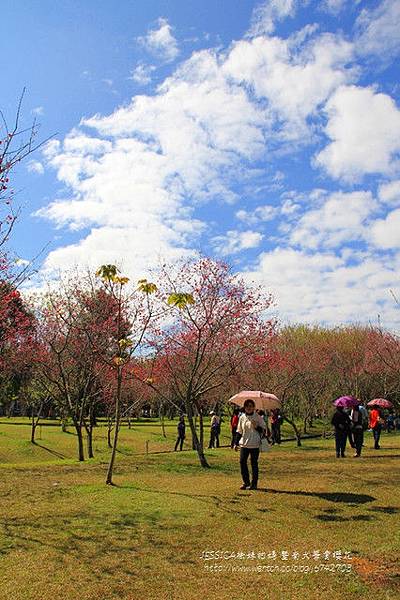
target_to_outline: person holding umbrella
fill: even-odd
[[[393,407],[392,402],[382,398],[376,398],[369,402],[368,402],[367,406],[372,409],[370,413],[369,424],[370,429],[372,429],[374,440],[374,449],[381,449],[379,444],[382,427],[382,423],[383,419],[381,413],[381,409],[389,409]]]
[[[237,437],[235,447],[236,452],[240,447],[240,466],[243,483],[240,489],[257,489],[259,472],[258,466],[258,462],[260,450],[260,442],[266,428],[264,420],[255,410],[255,402],[251,399],[247,399],[244,403],[244,408],[245,412],[240,416],[237,428]],[[249,455],[251,460],[252,478],[251,483],[248,466],[248,461]]]
[[[237,393],[228,400],[237,406],[243,407],[244,412],[240,415],[237,430],[237,437],[234,449],[237,450],[240,448],[240,465],[243,484],[240,489],[257,489],[258,479],[258,461],[260,450],[262,440],[265,434],[267,427],[263,418],[256,410],[272,410],[281,406],[281,401],[273,394],[260,391],[252,391],[247,390]],[[247,464],[249,455],[251,459],[252,475],[251,483]]]
[[[346,408],[353,408],[358,406],[359,401],[355,398],[351,396],[344,396],[337,399],[334,403],[336,410],[332,418],[331,422],[335,430],[335,434],[336,458],[345,457],[345,450],[348,434],[351,428],[351,421],[349,415],[343,410]]]

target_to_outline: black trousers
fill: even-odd
[[[178,436],[177,440],[176,441],[175,448],[174,450],[176,451],[178,447],[179,443],[180,445],[180,451],[182,451],[183,445],[183,444],[185,437]]]
[[[379,449],[380,448],[379,444],[382,427],[379,423],[375,428],[373,428],[374,446],[375,449]]]
[[[233,428],[232,430],[231,447],[232,448],[233,448],[236,442],[237,433],[236,432],[237,428]]]
[[[241,447],[240,452],[240,465],[243,482],[246,486],[253,485],[257,486],[258,480],[258,475],[259,473],[258,468],[259,448],[251,448]],[[250,479],[248,465],[248,458],[250,455],[252,474],[252,480],[250,483]]]
[[[363,445],[364,437],[364,433],[362,428],[358,428],[353,430],[353,438],[354,444],[356,451],[356,453],[359,457],[361,454],[362,447]]]
[[[214,429],[215,428],[211,428],[209,446],[209,448],[215,448],[213,447],[219,448],[219,431]]]
[[[279,423],[272,423],[271,425],[272,439],[274,445],[276,443],[279,444],[281,443],[281,438],[280,425]]]
[[[344,455],[348,433],[347,431],[339,430],[335,430],[336,455],[337,457],[341,456],[345,456]]]

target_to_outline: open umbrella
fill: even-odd
[[[393,407],[393,403],[392,402],[382,398],[376,398],[367,403],[367,406],[372,407],[376,406],[381,408],[388,409],[392,408]]]
[[[342,396],[334,401],[333,403],[336,407],[351,408],[355,408],[360,405],[360,400],[352,396]]]
[[[238,406],[243,406],[245,400],[250,399],[254,401],[256,409],[271,410],[276,409],[281,407],[281,401],[273,394],[268,393],[259,391],[244,390],[233,396],[228,401]]]

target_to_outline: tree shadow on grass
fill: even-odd
[[[36,442],[33,442],[34,445],[41,448],[54,455],[58,457],[58,458],[65,459],[65,455],[62,454],[56,451],[46,447],[40,444],[35,441]]]
[[[372,455],[368,456],[368,460],[371,459],[385,459],[400,458],[400,454],[391,454],[387,455],[383,454],[384,455]]]
[[[370,515],[354,515],[349,517],[345,517],[340,515],[326,514],[320,514],[313,517],[317,520],[325,522],[334,522],[357,521],[371,521],[377,518]]]
[[[269,494],[284,494],[302,496],[315,497],[334,502],[339,502],[351,504],[364,504],[376,500],[376,498],[367,494],[358,494],[346,492],[311,492],[298,490],[294,491],[284,490],[277,490],[265,488],[259,488],[260,491],[266,492]]]
[[[399,507],[387,506],[376,506],[368,509],[366,510],[373,512],[379,512],[387,514],[396,514],[400,512],[400,508]]]

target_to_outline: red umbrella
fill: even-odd
[[[372,407],[376,406],[377,407],[388,409],[393,407],[393,403],[392,402],[382,398],[376,398],[378,399],[374,399],[367,403],[367,406]]]

